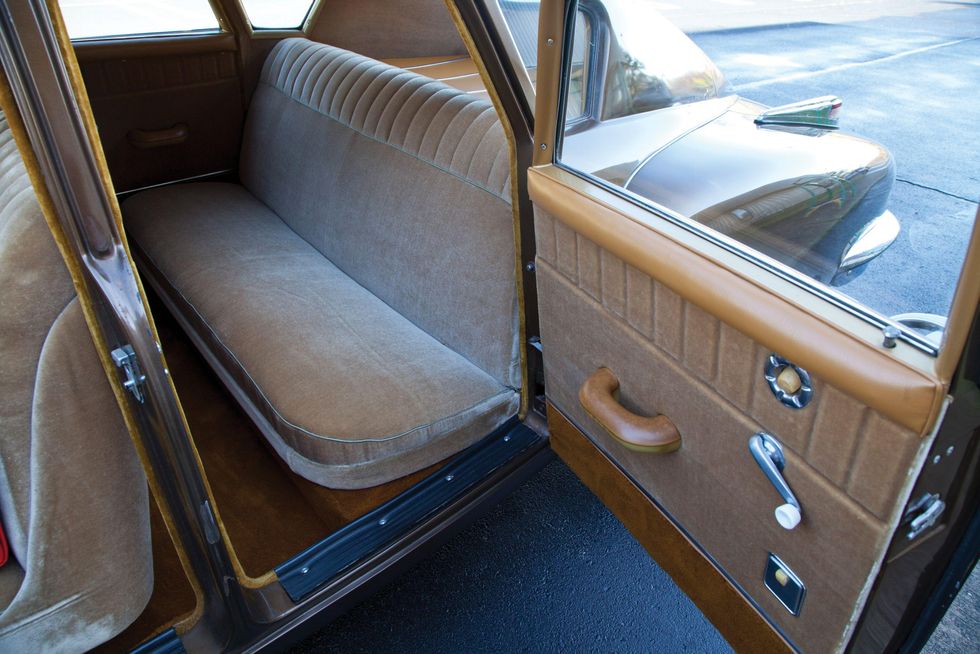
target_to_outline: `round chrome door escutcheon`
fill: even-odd
[[[813,393],[810,376],[808,372],[775,354],[771,354],[766,362],[764,372],[765,378],[774,396],[784,405],[796,409],[802,409],[809,403],[812,398]]]

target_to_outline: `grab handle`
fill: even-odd
[[[164,129],[154,130],[135,129],[131,130],[127,133],[127,139],[130,144],[139,149],[148,149],[178,144],[187,140],[189,133],[188,126],[184,123],[178,123],[172,127]]]
[[[619,381],[609,368],[600,368],[582,384],[579,394],[580,403],[589,415],[593,418],[612,436],[627,448],[639,452],[663,454],[675,451],[681,447],[681,435],[669,418],[663,415],[647,417],[634,414],[621,405],[616,396],[619,386]]]

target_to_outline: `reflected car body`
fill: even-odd
[[[719,69],[690,39],[651,8],[620,1],[600,4],[581,2],[576,34],[588,34],[584,47],[574,49],[569,94],[583,109],[569,112],[560,160],[714,230],[822,282],[840,284],[892,244],[901,229],[887,206],[895,174],[894,160],[883,145],[836,131],[834,120],[814,120],[811,112],[786,110],[775,124],[760,117],[777,110],[737,96]]]

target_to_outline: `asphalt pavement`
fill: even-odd
[[[773,106],[827,94],[842,97],[841,131],[872,139],[886,146],[895,158],[897,173],[889,208],[899,219],[903,228],[895,244],[839,289],[888,316],[909,311],[947,314],[980,200],[980,148],[975,147],[980,111],[976,96],[980,83],[980,5],[910,16],[884,17],[848,23],[827,24],[809,21],[704,32],[690,35],[727,76],[739,95]],[[934,6],[969,3],[928,3]]]
[[[482,519],[460,533],[427,560],[296,648],[295,653],[329,652],[359,654],[506,652],[700,652],[724,653],[732,651],[722,637],[617,520],[561,462],[555,460]]]
[[[744,96],[773,106],[829,93],[843,97],[842,129],[885,143],[896,159],[898,176],[890,207],[904,225],[898,243],[842,289],[886,314],[908,311],[947,312],[980,192],[980,149],[976,144],[980,112],[980,8],[977,4],[895,0],[891,2],[757,2],[708,0],[698,3],[657,3],[675,21],[700,32],[692,35]],[[479,522],[464,531],[413,570],[306,641],[297,651],[358,652],[587,652],[728,652],[729,646],[611,514],[558,462],[553,462]],[[980,651],[980,581],[974,574],[925,650],[931,654]]]

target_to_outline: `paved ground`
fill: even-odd
[[[460,534],[418,567],[305,642],[296,652],[391,653],[538,652],[730,652],[728,645],[688,599],[613,517],[560,461],[553,462],[480,521]]]
[[[980,573],[973,572],[957,596],[946,615],[923,650],[923,654],[939,654],[980,652]]]
[[[725,654],[732,651],[723,638],[616,520],[560,461],[554,461],[473,526],[465,530],[420,565],[304,642],[293,654],[321,652],[386,654],[488,652],[636,652]],[[923,652],[927,654],[966,654],[980,651],[980,575],[973,574]]]
[[[789,24],[701,32],[692,36],[724,72],[740,95],[772,106],[822,95],[834,94],[845,100],[841,117],[842,130],[876,140],[886,146],[896,159],[897,179],[889,207],[904,226],[897,242],[842,290],[887,315],[913,311],[947,314],[980,197],[980,151],[968,134],[975,134],[980,115],[975,95],[980,82],[980,6],[964,8],[962,3],[906,2],[896,2],[899,13],[910,13],[912,4],[930,9],[917,15],[890,16],[836,24],[812,22],[810,13]],[[863,17],[882,2],[863,2],[856,5]],[[802,2],[807,8],[841,2]]]
[[[884,142],[896,157],[901,181],[895,187],[892,209],[904,223],[901,241],[845,289],[887,313],[912,310],[945,313],[980,190],[980,150],[976,146],[976,126],[980,120],[975,95],[980,83],[980,12],[977,3],[916,0],[836,0],[703,0],[656,3],[674,20],[689,30],[746,97],[774,105],[832,92],[844,98],[843,129]],[[615,520],[560,462],[555,462],[480,521],[394,584],[336,621],[296,651],[385,652],[553,651],[726,652],[730,649],[708,622]],[[973,575],[925,651],[931,654],[980,651],[980,577]]]

